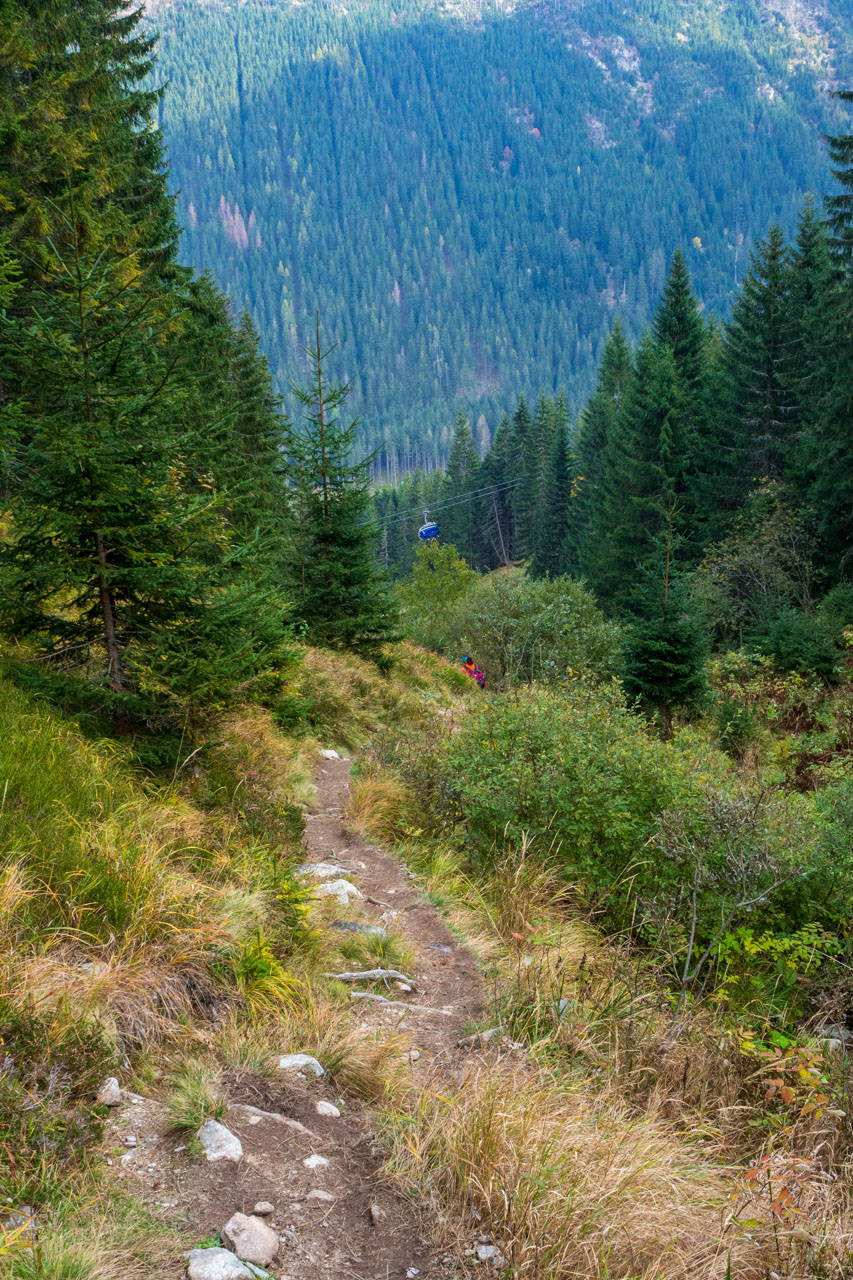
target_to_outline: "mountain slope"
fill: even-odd
[[[457,406],[477,417],[481,444],[520,391],[565,386],[574,411],[588,392],[602,341],[617,311],[633,336],[647,321],[673,247],[682,243],[705,306],[724,315],[753,241],[777,217],[789,230],[806,189],[826,190],[830,180],[819,136],[840,123],[825,89],[853,78],[850,0],[820,4],[640,2],[629,11],[613,1],[497,9],[388,3],[212,6],[181,0],[152,8],[162,34],[158,74],[173,86],[160,111],[183,219],[185,260],[210,267],[238,306],[252,311],[280,387],[301,374],[304,337],[318,307],[326,334],[339,343],[335,372],[353,380],[352,408],[363,416],[366,443],[392,442],[386,456],[403,467],[445,454]]]

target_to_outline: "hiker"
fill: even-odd
[[[486,681],[485,674],[477,665],[470,656],[463,655],[462,660],[462,664],[463,668],[470,678],[474,679],[480,688],[484,690]]]

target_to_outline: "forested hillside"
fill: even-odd
[[[339,343],[334,372],[353,382],[353,407],[364,419],[363,444],[393,443],[385,458],[392,470],[446,459],[456,406],[470,415],[480,449],[519,394],[564,388],[572,417],[587,396],[615,313],[631,339],[640,333],[660,292],[672,249],[682,244],[705,310],[727,315],[751,245],[776,218],[790,234],[806,190],[826,190],[828,173],[819,136],[839,123],[824,88],[853,79],[849,0],[795,6],[747,0],[736,5],[639,1],[507,6],[407,3],[206,5],[180,0],[149,6],[162,35],[155,79],[172,85],[160,109],[183,229],[182,256],[194,266],[207,268],[240,308],[249,308],[280,390],[304,371],[302,351],[316,308]]]

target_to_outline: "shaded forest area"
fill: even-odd
[[[824,84],[850,82],[853,65],[844,3],[835,2],[798,18],[754,2],[733,7],[640,3],[629,10],[612,0],[589,6],[443,12],[423,4],[214,8],[185,3],[154,8],[162,34],[155,78],[172,86],[159,106],[183,231],[181,255],[195,267],[207,267],[238,307],[251,313],[279,389],[305,376],[303,348],[317,307],[339,344],[333,372],[352,383],[351,408],[362,417],[364,447],[382,449],[375,474],[395,480],[403,470],[447,461],[456,405],[470,417],[481,454],[521,391],[565,389],[572,418],[589,394],[615,312],[633,341],[650,321],[673,246],[681,243],[706,313],[728,314],[752,244],[775,218],[792,235],[804,191],[826,189],[829,175],[819,136],[840,124]]]

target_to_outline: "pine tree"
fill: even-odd
[[[539,532],[546,515],[548,481],[554,437],[554,406],[542,391],[539,397],[534,418],[526,432],[526,438],[521,457],[521,467],[515,492],[516,532],[519,554],[525,558],[534,556],[539,540]]]
[[[483,557],[481,540],[482,514],[479,499],[469,497],[479,491],[481,463],[473,439],[470,424],[465,414],[460,411],[455,422],[452,444],[444,478],[442,500],[447,504],[440,513],[441,539],[455,546],[458,552],[473,565],[478,565]]]
[[[194,442],[181,423],[182,390],[167,356],[168,334],[181,315],[175,297],[150,287],[135,254],[122,260],[106,252],[86,254],[71,227],[64,234],[76,252],[67,262],[56,255],[43,286],[30,288],[34,309],[30,319],[7,315],[2,322],[3,347],[15,392],[3,415],[27,420],[27,433],[19,433],[13,464],[14,480],[9,509],[13,536],[0,547],[0,610],[6,635],[33,640],[42,654],[103,680],[116,715],[179,715],[205,701],[219,701],[287,657],[281,604],[245,584],[238,552],[213,492],[186,483]]]
[[[288,553],[288,586],[293,594],[295,615],[304,624],[308,638],[315,644],[349,649],[375,659],[380,658],[384,644],[395,637],[396,611],[375,557],[376,530],[370,519],[369,459],[353,463],[358,423],[343,424],[338,415],[349,393],[346,386],[328,382],[325,363],[330,353],[321,349],[318,318],[315,345],[306,351],[314,373],[310,389],[293,388],[304,413],[302,423],[291,428],[287,444],[295,481],[292,503],[292,530]]]
[[[725,334],[722,357],[725,398],[724,412],[732,423],[742,493],[747,492],[763,480],[780,480],[784,477],[793,407],[788,371],[791,336],[788,290],[790,275],[790,257],[781,228],[776,224],[755,250]]]
[[[482,501],[483,523],[483,538],[487,559],[487,568],[506,567],[511,563],[511,554],[514,540],[513,531],[512,490],[509,486],[514,478],[512,467],[512,430],[508,417],[504,416],[496,430],[492,447],[482,462],[480,474],[481,486],[487,490]]]
[[[606,444],[616,431],[633,375],[632,357],[618,319],[606,343],[599,371],[597,389],[582,412],[574,448],[575,474],[563,554],[566,571],[586,577],[593,582],[606,552],[611,532],[606,523],[603,483]]]
[[[633,622],[626,635],[625,644],[623,684],[628,697],[639,701],[646,711],[658,717],[662,736],[671,737],[673,714],[678,711],[693,713],[700,709],[706,693],[705,665],[708,649],[707,633],[683,586],[672,583],[656,605],[647,604],[642,615]]]
[[[0,53],[0,226],[14,231],[29,280],[48,266],[72,223],[83,254],[106,246],[121,256],[135,252],[138,270],[170,271],[178,236],[173,201],[168,195],[161,137],[151,118],[161,94],[143,85],[152,68],[154,40],[141,32],[142,9],[131,10],[126,0],[80,0],[76,3],[39,4],[26,0],[5,0],[3,11],[4,39]]]
[[[605,446],[601,484],[602,498],[597,517],[608,534],[602,553],[591,567],[590,584],[603,600],[625,605],[633,599],[640,585],[645,567],[655,559],[663,532],[674,526],[678,535],[690,476],[689,437],[683,405],[684,392],[670,347],[659,345],[650,335],[643,340],[637,354],[636,370],[625,405]]]
[[[527,499],[522,481],[525,472],[526,458],[532,436],[533,424],[529,409],[523,393],[519,398],[517,406],[512,418],[511,467],[511,477],[515,482],[512,492],[513,536],[511,555],[512,560],[521,559],[526,553],[524,543],[524,530]]]
[[[530,569],[531,575],[535,577],[557,576],[564,571],[564,561],[572,480],[572,467],[568,442],[567,425],[561,413],[557,421],[547,478],[544,514],[537,533],[537,543]]]
[[[706,331],[681,249],[679,247],[673,255],[668,276],[652,323],[652,333],[659,345],[668,346],[672,352],[676,368],[684,383],[686,393],[690,397],[700,397],[706,369]]]
[[[832,274],[821,319],[826,345],[825,388],[817,418],[803,447],[803,462],[808,485],[808,499],[817,519],[823,566],[831,581],[850,575],[853,558],[853,451],[849,445],[853,434],[853,133],[829,138],[829,150],[835,177],[843,190],[825,200]],[[853,104],[853,90],[836,94],[842,101]]]

